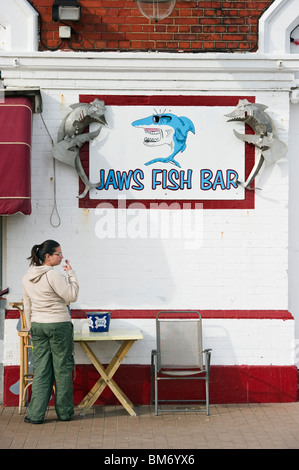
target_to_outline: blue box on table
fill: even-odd
[[[111,313],[109,312],[87,312],[88,323],[90,332],[108,332],[109,330]]]

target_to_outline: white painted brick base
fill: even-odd
[[[290,320],[272,320],[204,319],[203,324],[204,333],[203,337],[204,347],[212,349],[212,365],[289,365],[294,363],[294,322]],[[155,320],[149,319],[113,319],[110,326],[116,328],[141,328],[145,339],[136,342],[133,346],[124,360],[123,364],[150,364],[151,350],[155,348]],[[18,320],[10,320],[5,321],[5,346],[4,366],[11,365],[18,365],[20,356],[19,351],[19,343],[17,334]],[[103,343],[94,343],[92,347],[103,363],[109,363],[119,346],[118,342],[105,342]],[[79,345],[75,343],[75,360],[77,364],[87,364],[89,360]],[[88,331],[87,319],[74,320],[74,331]]]

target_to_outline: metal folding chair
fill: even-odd
[[[188,408],[183,411],[205,411],[209,416],[209,385],[210,369],[211,349],[207,349],[203,350],[202,333],[202,321],[200,313],[196,311],[160,311],[156,317],[156,349],[152,350],[151,359],[151,403],[155,405],[155,415],[158,415],[158,411],[159,405],[172,402],[181,403],[196,403],[201,402],[205,407]],[[159,382],[163,380],[183,380],[181,379],[190,380],[195,379],[205,381],[205,397],[202,399],[186,400],[180,397],[177,399],[160,399],[159,394]],[[182,408],[168,409],[159,408],[161,412],[172,411],[182,411]]]

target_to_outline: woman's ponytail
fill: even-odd
[[[34,265],[39,266],[43,263],[39,257],[39,251],[40,245],[34,245],[31,250],[31,255],[28,259],[30,260],[30,266]]]
[[[46,241],[39,245],[34,245],[31,250],[31,256],[27,258],[30,260],[30,266],[40,266],[44,263],[46,255],[47,254],[48,254],[52,255],[55,251],[58,246],[60,246],[59,243],[53,240],[46,240]]]

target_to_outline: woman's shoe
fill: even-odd
[[[24,419],[25,424],[26,423],[37,424],[42,424],[43,422],[43,420],[31,420],[27,415]]]

